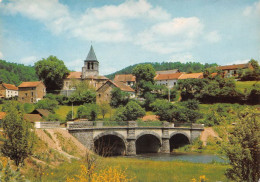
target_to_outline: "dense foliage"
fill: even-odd
[[[72,103],[76,105],[81,105],[87,103],[95,103],[96,101],[96,93],[94,89],[90,87],[89,83],[81,82],[75,85],[76,89],[68,98],[68,103],[70,104]]]
[[[87,104],[83,105],[79,106],[79,107],[77,111],[77,116],[78,118],[82,118],[87,119],[91,121],[95,121],[98,115],[98,111],[99,111],[98,105],[94,104]]]
[[[144,94],[150,93],[153,89],[154,91],[154,78],[156,74],[154,69],[151,64],[139,64],[134,68],[132,73],[136,78],[136,90],[137,94],[142,96],[143,97],[146,95]]]
[[[18,110],[17,108],[21,108],[19,103],[18,103],[14,101],[12,102],[8,102],[6,107],[7,114],[5,118],[3,120],[3,128],[5,140],[3,146],[1,150],[4,155],[8,157],[15,162],[16,166],[18,166],[23,163],[23,162],[28,156],[32,154],[32,152],[34,141],[34,136],[32,131],[31,130],[31,124],[23,119],[23,111],[22,109]]]
[[[144,116],[145,115],[145,111],[138,103],[134,101],[130,101],[125,107],[120,107],[117,109],[114,117],[116,121],[128,121],[137,120],[139,118]]]
[[[58,108],[58,102],[56,100],[52,100],[47,98],[39,101],[38,101],[35,107],[37,109],[46,109],[53,113],[54,113],[54,110]]]
[[[258,63],[259,62],[253,59],[252,59],[248,62],[252,65],[253,69],[254,70],[249,69],[239,70],[239,78],[243,81],[251,81],[255,80],[259,81],[260,79],[260,67]]]
[[[179,104],[175,104],[175,105],[165,100],[161,100],[157,99],[154,103],[151,104],[152,107],[154,112],[158,115],[160,120],[162,121],[175,122],[181,122],[179,123],[188,122],[194,122],[198,119],[202,118],[202,114],[199,111],[199,105],[198,107],[199,102],[195,100],[190,100],[183,102],[182,102]]]
[[[43,58],[43,59],[35,63],[35,67],[36,73],[41,80],[43,80],[44,83],[47,91],[58,90],[59,90],[62,88],[63,84],[63,80],[69,73],[69,71],[62,60],[59,60],[57,57],[53,56],[49,56],[47,59]]]
[[[244,101],[245,100],[245,96],[242,92],[237,89],[235,83],[234,79],[228,78],[222,78],[218,76],[213,79],[193,79],[179,80],[178,82],[178,86],[181,91],[181,94],[182,100],[195,99],[199,100],[204,103],[215,103],[219,102],[226,103],[240,103]]]
[[[229,137],[229,142],[223,147],[226,154],[230,162],[231,167],[226,172],[227,177],[235,181],[243,181],[254,182],[259,180],[260,176],[260,131],[259,133],[260,127],[260,113],[255,112],[248,109],[239,114],[239,121],[238,119],[234,130],[230,133]]]
[[[129,100],[130,95],[126,92],[121,91],[119,88],[116,87],[112,89],[111,94],[111,98],[110,105],[113,107],[119,107],[121,105],[123,106],[127,104]]]
[[[7,62],[3,60],[0,60],[0,80],[4,82],[5,83],[13,84],[17,86],[21,84],[24,81],[37,81],[38,79],[34,67],[30,66],[26,66],[22,64],[12,63]]]
[[[189,62],[185,63],[177,62],[164,62],[160,63],[156,62],[155,63],[151,62],[147,62],[145,63],[139,63],[142,64],[151,64],[153,68],[157,71],[166,70],[179,69],[181,73],[182,72],[188,72],[186,73],[196,72],[203,72],[204,70],[204,69],[216,66],[218,65],[214,63],[212,64],[207,64],[209,63],[202,64],[198,62]],[[140,64],[136,64],[127,67],[121,70],[106,76],[109,77],[107,78],[113,79],[116,74],[131,74],[134,68]]]

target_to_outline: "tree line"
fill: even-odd
[[[34,67],[32,66],[26,66],[22,64],[12,63],[7,62],[4,60],[0,60],[0,81],[4,82],[5,83],[13,84],[17,86],[23,82],[24,81],[35,81],[39,80]]]

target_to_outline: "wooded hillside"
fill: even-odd
[[[2,81],[6,83],[13,84],[17,86],[24,81],[37,81],[38,79],[35,70],[33,66],[26,66],[22,64],[12,63],[7,62],[3,60],[0,60],[0,81]]]
[[[156,62],[155,63],[149,62],[145,62],[147,63],[139,63],[142,64],[151,64],[157,72],[158,71],[167,70],[178,69],[182,72],[194,73],[199,72],[203,72],[204,70],[205,69],[210,67],[217,66],[217,63],[209,64],[208,63],[202,64],[198,62],[189,62],[185,63],[177,62],[164,62],[160,63]],[[135,64],[127,67],[114,73],[105,76],[109,78],[109,79],[113,79],[116,74],[128,74],[132,73],[133,68],[139,64]]]

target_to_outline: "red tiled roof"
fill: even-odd
[[[154,80],[174,80],[179,78],[183,73],[173,73],[171,74],[160,74],[155,76]]]
[[[70,72],[70,74],[66,77],[69,78],[81,78],[82,72]]]
[[[126,85],[122,82],[115,82],[114,80],[113,84],[117,87],[121,89],[123,91],[131,92],[135,92],[131,87]]]
[[[41,121],[42,119],[43,118],[39,115],[41,114],[24,114],[24,119],[30,122]]]
[[[203,78],[203,73],[192,73],[188,74],[183,74],[178,78],[181,79],[190,79],[194,78],[195,79],[199,79]]]
[[[82,77],[82,72],[70,72],[70,73],[67,77],[67,79],[73,79],[73,78],[77,79],[81,79]],[[108,80],[108,78],[104,76],[98,75],[100,76],[86,76],[86,79],[103,79]]]
[[[50,113],[47,109],[36,109],[37,112],[41,115],[45,117],[48,117]]]
[[[37,81],[35,82],[24,82],[19,85],[18,88],[23,87],[36,87],[41,83],[43,83],[41,81]]]
[[[15,85],[3,83],[2,85],[7,89],[10,90],[18,90],[18,86],[17,88]]]
[[[248,68],[252,67],[251,64],[237,64],[235,65],[231,65],[221,66],[217,67],[217,69],[224,70],[228,70],[241,69]]]
[[[86,76],[86,79],[95,79],[108,80],[108,78],[104,76],[100,75],[98,76]]]
[[[6,116],[6,112],[0,112],[0,120],[1,120]]]
[[[130,81],[131,82],[135,82],[136,80],[135,76],[131,74],[123,74],[121,75],[115,75],[114,81],[119,82],[126,82]]]
[[[156,74],[170,74],[177,73],[181,72],[177,69],[172,69],[174,70],[166,70],[160,71],[156,71]]]

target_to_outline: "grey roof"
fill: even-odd
[[[87,57],[85,61],[97,61],[97,59],[93,48],[91,44],[91,47]]]

